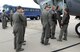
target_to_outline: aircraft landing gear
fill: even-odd
[[[75,30],[79,37],[80,39],[80,23],[78,23],[75,28]]]
[[[76,16],[75,19],[79,19],[80,21],[80,16]]]

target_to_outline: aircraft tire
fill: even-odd
[[[38,17],[35,17],[35,20],[38,20]]]
[[[34,18],[29,18],[32,20],[34,20]]]
[[[80,23],[78,23],[75,28],[75,30],[79,37],[80,39]]]

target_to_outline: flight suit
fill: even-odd
[[[18,51],[22,46],[22,42],[23,40],[22,41],[23,35],[23,26],[25,19],[24,17],[23,19],[23,17],[20,13],[16,12],[13,14],[13,28],[14,40],[14,48]]]
[[[46,45],[47,45],[49,40],[50,34],[50,29],[49,16],[49,12],[45,10],[43,12],[42,10],[41,21],[41,22],[43,26],[43,30],[41,38],[41,42],[45,44]]]
[[[57,39],[55,37],[55,33],[57,21],[56,11],[52,10],[49,12],[49,22],[50,20],[49,24],[50,22],[51,34],[51,39]]]
[[[7,26],[7,15],[4,11],[1,15],[2,17],[2,27],[4,30]]]
[[[67,33],[69,32],[67,32],[69,20],[70,18],[69,13],[65,14],[64,15],[61,22],[62,22],[61,25],[62,26],[60,31],[59,40],[60,41],[62,41],[62,37],[64,34],[64,36],[63,40],[67,40]],[[67,11],[66,9],[65,11]]]
[[[57,18],[59,25],[60,29],[61,27],[61,23],[62,17],[60,15],[62,14],[61,11],[57,10]]]
[[[12,18],[13,14],[11,11],[10,16],[10,23],[12,27],[13,23],[12,20],[13,22]]]
[[[25,32],[27,24],[27,21],[25,15],[24,17],[24,13],[23,15],[22,15],[24,19],[25,17],[25,21],[23,23],[23,37],[22,40],[24,44],[24,42]]]

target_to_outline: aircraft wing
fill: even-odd
[[[34,0],[34,2],[38,4],[39,5],[40,5],[41,10],[45,10],[44,9],[46,5],[46,3],[51,6],[53,5],[52,0]]]
[[[64,0],[34,0],[34,2],[38,4],[39,5],[40,5],[41,10],[44,10],[44,8],[47,2],[49,6],[50,4],[51,8],[54,4],[56,7],[59,6],[61,11],[63,11],[64,8],[66,8],[66,3],[65,5]]]

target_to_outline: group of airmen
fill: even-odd
[[[41,12],[41,23],[43,27],[43,30],[41,38],[41,44],[48,45],[50,45],[49,40],[49,38],[54,39],[56,39],[55,33],[56,29],[57,21],[59,22],[60,30],[61,28],[60,32],[59,39],[57,40],[61,42],[63,37],[63,40],[67,41],[67,32],[68,34],[67,30],[69,22],[70,16],[69,17],[69,12],[68,8],[65,8],[63,17],[61,17],[61,13],[62,14],[58,5],[56,8],[57,9],[53,9],[56,7],[54,6],[47,5],[43,8],[45,9]],[[27,25],[26,17],[24,15],[24,9],[20,6],[18,6],[16,11],[14,14],[11,10],[10,17],[11,26],[13,26],[14,41],[14,48],[16,51],[17,52],[25,50],[22,48],[22,45],[27,45],[25,43],[26,41],[24,39],[25,34],[24,36],[25,32],[25,29]],[[4,30],[7,26],[7,22],[5,21],[7,21],[6,18],[7,16],[4,10],[3,9],[2,18],[2,27]]]
[[[9,18],[11,26],[13,27],[14,41],[14,48],[16,51],[17,52],[25,50],[22,48],[22,45],[26,45],[25,42],[27,41],[24,40],[25,34],[25,30],[27,25],[27,21],[25,16],[24,15],[24,9],[20,6],[19,5],[16,9],[16,11],[17,12],[13,13],[12,9],[9,16],[7,14],[4,9],[3,12],[1,15],[2,19],[1,17],[2,21],[2,28],[5,29],[7,28],[7,18]]]
[[[58,6],[55,8],[54,4],[53,6],[51,6],[47,4],[46,3],[46,7],[45,5],[43,12],[42,10],[41,18],[41,22],[43,26],[43,30],[41,38],[41,43],[45,45],[50,45],[49,40],[49,38],[54,39],[56,39],[55,34],[56,27],[57,23],[58,20],[60,28],[61,29],[60,32],[59,36],[58,41],[62,42],[62,40],[68,41],[67,40],[67,36],[68,32],[67,31],[70,17],[69,14],[69,9],[68,8],[64,8],[64,12],[63,10],[64,13],[62,18],[61,15],[62,14],[60,10],[60,7]],[[64,37],[63,38],[63,36],[64,36]]]
[[[13,25],[12,22],[13,21],[12,18],[13,13],[11,9],[10,15],[7,14],[5,10],[3,10],[1,15],[0,15],[2,23],[2,28],[5,29],[8,27],[7,24],[8,21],[10,21],[10,25],[12,26]]]
[[[3,10],[1,16],[0,15],[2,22],[2,28],[5,29],[7,28],[7,22],[8,16],[5,12],[5,10]]]

